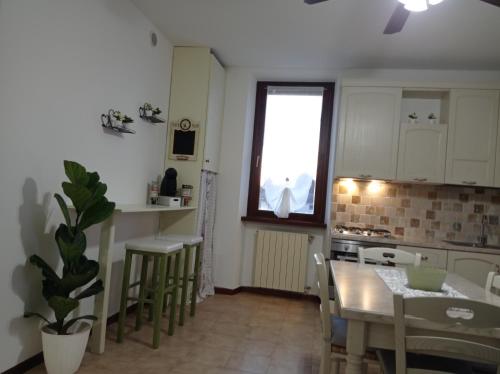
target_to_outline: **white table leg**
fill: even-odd
[[[366,324],[362,321],[348,319],[347,336],[347,357],[346,374],[361,374],[363,371],[363,356],[365,355],[366,343]]]
[[[103,281],[104,291],[99,294],[95,297],[94,312],[98,319],[94,322],[92,335],[90,341],[90,348],[91,352],[100,354],[104,353],[109,301],[111,275],[112,259],[112,249],[114,242],[115,230],[114,213],[107,220],[103,222],[101,226],[99,250],[99,258],[98,260],[100,267],[98,278]]]

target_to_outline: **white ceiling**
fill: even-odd
[[[447,0],[425,12],[412,14],[402,32],[394,35],[383,35],[382,32],[398,0],[333,0],[313,6],[305,5],[302,0],[132,0],[165,34],[176,45],[202,45],[212,47],[225,65],[238,66],[304,68],[411,68],[500,70],[500,8],[475,0]]]

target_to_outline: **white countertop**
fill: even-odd
[[[461,246],[452,244],[442,241],[428,241],[424,242],[412,241],[408,241],[397,238],[389,238],[365,236],[332,233],[331,237],[335,239],[352,240],[395,245],[408,246],[421,247],[434,249],[449,250],[467,252],[482,253],[500,255],[500,249],[475,247],[469,246]]]

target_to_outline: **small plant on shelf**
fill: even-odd
[[[163,123],[166,121],[165,120],[159,117],[158,117],[162,112],[159,107],[154,108],[150,103],[146,102],[143,106],[139,108],[139,111],[140,117],[149,122],[154,123]]]
[[[408,117],[410,121],[410,123],[416,123],[417,119],[418,121],[418,117],[416,113],[417,112],[413,112],[408,115]]]
[[[435,114],[434,113],[430,113],[428,116],[429,123],[431,124],[435,124],[437,120],[437,118]]]
[[[113,115],[113,117],[116,121],[120,122],[125,125],[128,124],[132,123],[134,122],[132,118],[128,116],[123,114],[119,111],[114,111],[112,115]]]

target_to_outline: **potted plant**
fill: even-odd
[[[417,114],[414,112],[410,114],[409,114],[408,118],[409,118],[411,124],[415,124],[417,122],[418,118]]]
[[[43,278],[42,285],[42,294],[48,305],[54,311],[55,321],[51,322],[41,314],[32,312],[26,312],[25,317],[37,316],[45,322],[41,328],[43,351],[46,368],[49,374],[70,374],[77,371],[81,363],[89,337],[91,323],[83,320],[92,321],[97,319],[94,315],[70,316],[80,305],[80,300],[100,293],[103,289],[102,281],[95,279],[99,271],[99,263],[89,259],[85,256],[86,244],[86,236],[84,232],[88,228],[105,220],[112,214],[116,203],[109,202],[105,196],[107,185],[101,182],[97,172],[87,172],[83,166],[75,162],[69,161],[64,161],[65,174],[70,181],[61,183],[64,193],[71,201],[74,207],[76,215],[73,220],[63,197],[56,193],[54,197],[58,203],[64,217],[65,223],[60,224],[55,233],[55,239],[63,264],[62,275],[60,275],[38,255],[32,255],[28,260],[41,270]],[[91,285],[87,286],[91,281],[95,281]]]
[[[429,123],[432,125],[436,124],[437,120],[437,118],[435,114],[434,113],[430,113],[428,116]]]
[[[145,103],[143,108],[144,110],[144,115],[147,119],[148,118],[153,116],[153,106],[149,103]]]
[[[115,122],[114,127],[120,127],[125,128],[129,127],[127,125],[134,122],[132,118],[128,116],[123,114],[119,111],[113,111],[113,115],[112,113],[114,124]]]
[[[157,108],[155,108],[152,112],[152,114],[153,116],[157,116],[161,114],[162,112],[159,108],[158,106]]]

